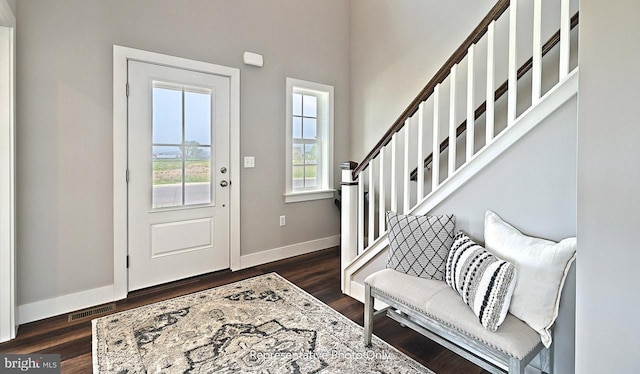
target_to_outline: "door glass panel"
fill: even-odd
[[[173,207],[182,205],[183,164],[181,151],[179,146],[153,146],[152,163],[153,172],[152,193],[152,208],[158,208]]]
[[[154,83],[152,95],[152,108],[153,112],[152,125],[152,138],[154,144],[180,144],[182,141],[182,93],[181,89],[167,88]]]
[[[185,116],[185,142],[195,142],[200,145],[211,145],[211,92],[192,92],[185,90],[184,96]]]
[[[186,157],[185,164],[185,205],[207,204],[211,202],[211,148],[206,147],[185,146],[185,153]]]
[[[211,172],[212,156],[212,124],[211,115],[212,90],[186,87],[169,83],[154,82],[152,102],[153,111],[152,126],[152,169],[153,179],[152,208],[163,208],[202,204],[209,204],[213,201]]]

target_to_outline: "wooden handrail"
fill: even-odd
[[[415,114],[420,104],[431,96],[436,85],[443,82],[448,76],[452,67],[460,62],[467,54],[468,49],[472,44],[476,44],[486,33],[488,27],[491,22],[496,20],[509,8],[509,0],[499,0],[496,4],[482,20],[478,25],[450,57],[398,118],[387,131],[381,139],[353,171],[353,177],[356,179],[360,172],[365,169],[374,158],[379,154],[380,150],[390,142],[393,135],[403,127],[406,120]]]
[[[554,47],[560,42],[560,29],[542,46],[542,56],[544,56]],[[533,58],[529,58],[518,70],[517,75],[518,80],[531,70],[533,65]],[[506,81],[499,86],[495,92],[495,96],[494,103],[508,91],[508,81]],[[474,119],[477,119],[486,112],[486,100],[474,111]],[[466,129],[466,119],[456,128],[456,140]],[[579,12],[576,12],[571,19],[570,28],[573,29],[579,24]],[[449,144],[449,139],[448,137],[440,143],[440,153],[447,149]],[[433,158],[433,153],[432,153],[424,159],[424,166],[426,169],[430,163],[431,165]],[[410,173],[410,180],[414,181],[417,180],[417,167]]]

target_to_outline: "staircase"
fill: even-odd
[[[368,267],[381,266],[375,261],[388,247],[385,216],[387,210],[413,215],[426,214],[533,129],[558,108],[577,95],[578,67],[571,49],[577,42],[578,12],[572,11],[570,0],[544,3],[545,7],[559,5],[557,12],[543,12],[542,0],[500,0],[495,5],[398,118],[380,140],[360,163],[346,162],[342,164],[341,232],[342,262],[342,289],[344,293],[363,301],[363,285],[355,279],[355,274]],[[524,37],[532,39],[532,47],[526,51],[518,41]],[[531,4],[532,14],[523,15],[518,9],[519,4],[528,9]],[[560,25],[549,31],[542,27],[550,24]],[[542,19],[552,13],[554,19]]]

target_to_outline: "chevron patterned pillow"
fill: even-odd
[[[403,215],[388,211],[386,215],[388,231],[388,237],[390,245],[387,267],[407,274],[429,279],[444,280],[447,255],[453,242],[455,219],[453,215],[430,216],[419,216]]]
[[[499,259],[471,240],[467,235],[461,231],[454,237],[454,242],[446,262],[446,282],[461,295],[463,300],[473,311],[483,326],[494,333],[505,319],[508,312],[513,291],[515,287],[516,269],[513,264]]]

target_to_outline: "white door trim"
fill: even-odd
[[[231,270],[240,269],[240,117],[240,69],[167,55],[114,45],[113,50],[113,148],[114,230],[114,300],[122,299],[127,296],[127,270],[126,265],[128,228],[127,215],[127,185],[126,180],[127,158],[127,99],[126,95],[127,73],[127,60],[135,60],[225,76],[230,77],[230,169],[229,180],[233,182],[230,189],[230,264]]]
[[[15,211],[15,28],[16,20],[6,0],[0,0],[0,47],[2,59],[0,63],[0,178],[3,182],[0,186],[0,212],[0,343],[15,338],[17,329],[16,292]]]

